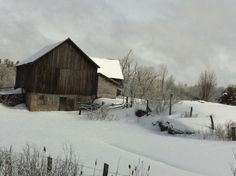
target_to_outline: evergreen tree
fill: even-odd
[[[4,64],[8,65],[9,61],[9,59],[4,59]]]
[[[219,103],[230,105],[236,105],[236,87],[235,85],[231,85],[227,87],[223,92],[220,98],[219,99]]]

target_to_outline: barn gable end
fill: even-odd
[[[79,52],[74,44],[69,40],[67,40],[61,44],[38,59],[33,62],[26,64],[17,66],[16,88],[20,87],[25,89],[26,92],[46,93],[55,94],[69,94],[92,95],[96,95],[96,88],[95,84],[97,80],[97,65],[87,58],[84,54]]]

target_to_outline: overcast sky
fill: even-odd
[[[69,36],[85,53],[91,56],[110,58],[118,58],[127,54],[131,48],[133,51],[132,57],[137,59],[143,63],[155,67],[159,64],[167,64],[170,74],[173,74],[178,82],[193,84],[197,81],[199,74],[202,70],[208,69],[215,71],[219,85],[236,84],[236,0],[14,0],[0,0],[0,58],[8,58],[14,60],[22,60],[28,57],[46,45],[63,40]]]

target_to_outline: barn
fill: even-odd
[[[99,71],[100,68],[98,64],[81,50],[69,37],[68,39],[45,47],[27,59],[26,59],[16,66],[16,77],[15,88],[21,88],[25,96],[27,106],[30,111],[39,111],[62,110],[75,110],[79,108],[79,102],[90,102],[98,97],[113,97],[116,95],[118,88],[121,84],[120,79],[115,80],[104,73]],[[107,68],[101,68],[102,70]]]

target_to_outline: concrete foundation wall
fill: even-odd
[[[65,111],[72,110],[78,110],[79,108],[78,103],[81,102],[89,102],[94,100],[95,98],[95,96],[90,96],[70,95],[61,95],[51,94],[31,93],[27,93],[26,96],[26,105],[30,111],[56,111],[61,110]]]
[[[103,77],[99,76],[98,79],[98,84],[97,97],[112,98],[116,98],[117,90],[117,86]]]

